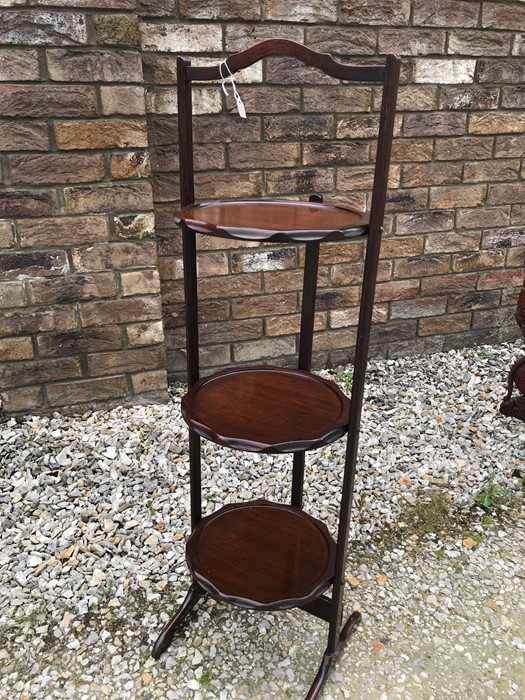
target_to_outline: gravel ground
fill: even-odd
[[[1,700],[86,699],[146,700],[302,698],[317,669],[326,641],[326,624],[302,612],[256,613],[229,608],[210,600],[200,604],[160,662],[148,657],[159,628],[183,597],[190,581],[183,555],[189,520],[187,433],[178,408],[182,389],[174,387],[170,404],[93,412],[80,417],[28,417],[18,423],[11,419],[0,426],[0,663]],[[371,362],[361,436],[361,449],[348,571],[347,605],[363,611],[363,624],[345,646],[331,672],[323,698],[369,700],[455,698],[466,692],[473,698],[525,697],[525,559],[524,462],[525,426],[498,414],[510,363],[523,348],[522,342],[415,358]],[[286,502],[290,486],[290,458],[234,452],[205,442],[205,500],[208,513],[223,504],[262,495]],[[340,442],[309,454],[305,508],[334,529],[344,443]],[[344,387],[348,369],[336,375]],[[476,507],[476,499],[489,509]]]

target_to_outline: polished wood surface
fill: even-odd
[[[279,200],[233,200],[204,202],[183,207],[180,212],[175,214],[176,223],[182,223],[194,232],[220,237],[242,240],[284,242],[294,241],[299,242],[341,240],[356,238],[366,235],[368,228],[368,215],[350,208],[318,202]]]
[[[344,80],[364,82],[383,82],[386,76],[385,65],[356,66],[341,63],[328,54],[317,52],[310,48],[296,42],[284,39],[268,39],[235,54],[230,55],[226,61],[231,74],[248,67],[268,56],[282,56],[299,59],[304,65],[320,69],[329,76]],[[219,65],[213,66],[191,66],[188,70],[190,80],[220,80],[222,77]]]
[[[347,430],[350,401],[336,384],[306,371],[267,366],[255,366],[225,370],[199,380],[182,399],[182,414],[191,429],[200,435],[222,445],[247,451],[272,453],[297,452],[322,446],[342,436]]]
[[[191,66],[191,58],[177,57],[177,81],[181,214],[177,217],[183,232],[184,280],[189,390],[181,405],[189,425],[191,522],[193,533],[186,550],[194,581],[181,610],[165,625],[153,652],[160,655],[204,589],[219,598],[248,607],[275,609],[296,606],[329,623],[327,643],[319,671],[306,697],[311,700],[318,698],[337,650],[357,621],[355,614],[343,625],[344,576],[369,338],[385,205],[400,65],[398,56],[388,55],[383,65],[351,66],[292,41],[272,38],[226,58],[228,69],[232,74],[266,57],[286,55],[340,80],[383,83],[373,185],[368,218],[360,212],[323,203],[313,192],[309,202],[274,200],[195,203],[192,115],[193,81],[221,80],[219,61],[213,66]],[[298,370],[257,367],[230,370],[199,380],[198,286],[196,263],[196,233],[260,241],[306,243]],[[367,235],[367,241],[351,396],[351,401],[334,385],[310,373],[316,288],[320,241],[351,239]],[[294,452],[291,507],[265,502],[229,506],[202,520],[200,440],[203,436],[234,448],[266,452]],[[301,510],[305,450],[323,445],[348,432],[336,546],[323,526]],[[322,594],[332,584],[331,597]]]
[[[202,519],[187,543],[187,560],[195,581],[206,591],[216,598],[245,608],[262,609],[285,609],[305,604],[324,593],[332,583],[334,573],[335,545],[325,525],[295,506],[260,500],[250,502],[225,506],[212,515]]]

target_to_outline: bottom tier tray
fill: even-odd
[[[261,500],[245,503],[228,505],[200,521],[187,543],[187,560],[194,579],[202,588],[216,598],[245,608],[274,610],[291,608],[307,604],[325,592],[333,582],[336,546],[325,525],[297,507]]]

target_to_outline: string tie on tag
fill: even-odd
[[[227,59],[223,59],[219,65],[219,70],[222,81],[221,86],[224,93],[227,97],[229,94],[226,89],[226,82],[230,80],[233,90],[233,94],[236,104],[238,112],[241,118],[246,118],[246,113],[244,105],[240,96],[236,88],[236,82],[227,63]],[[228,75],[223,75],[223,65],[227,71]]]

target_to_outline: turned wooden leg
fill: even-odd
[[[177,611],[173,616],[164,626],[153,647],[152,656],[154,659],[158,659],[171,643],[177,627],[181,624],[195,606],[204,593],[203,589],[194,582],[193,582],[183,602]]]

